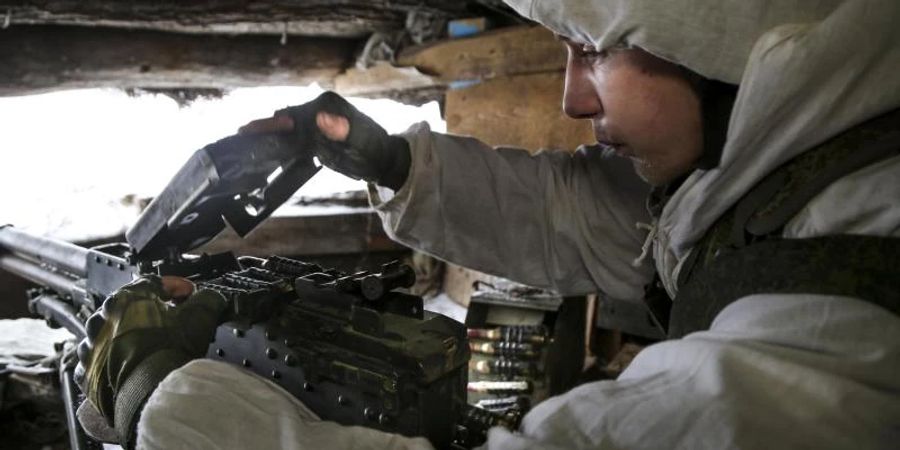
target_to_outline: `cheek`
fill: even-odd
[[[632,70],[613,70],[606,73],[601,72],[596,78],[596,88],[602,99],[604,107],[604,112],[610,126],[630,134],[657,127],[665,123],[665,98],[650,81],[653,78]]]
[[[625,102],[623,118],[628,120],[628,131],[632,133],[632,137],[647,145],[663,147],[653,149],[658,152],[665,152],[666,147],[677,151],[687,157],[698,156],[702,139],[702,130],[699,100],[685,80],[670,77],[652,76],[640,74],[622,82],[633,95],[621,100]]]
[[[662,132],[668,132],[682,128],[683,122],[689,121],[691,100],[687,92],[682,91],[676,80],[643,75],[634,77],[629,81],[631,90],[634,94],[631,99],[631,111],[632,119],[646,127],[651,127]]]

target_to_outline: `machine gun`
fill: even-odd
[[[491,414],[465,404],[469,348],[464,326],[442,315],[424,311],[422,298],[396,291],[411,285],[416,277],[409,267],[391,262],[378,273],[345,273],[296,260],[275,256],[269,258],[237,257],[230,253],[195,256],[184,254],[211,240],[228,225],[244,237],[319,170],[312,156],[290,135],[231,136],[197,150],[126,234],[127,243],[110,244],[88,249],[21,231],[11,226],[0,227],[0,267],[42,286],[29,292],[29,309],[52,325],[65,327],[79,340],[85,336],[85,321],[111,293],[138,277],[151,274],[184,276],[199,286],[216,290],[226,297],[229,309],[206,356],[241,366],[275,382],[302,401],[322,419],[427,438],[438,448],[471,447],[484,441],[488,427],[499,424],[513,425],[518,418]],[[76,358],[71,350],[60,362],[60,377],[71,447],[76,450],[99,448],[84,432],[75,414],[84,397],[73,379]]]

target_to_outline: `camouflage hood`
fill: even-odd
[[[539,22],[558,34],[603,48],[621,44],[639,47],[660,57],[682,65],[706,77],[741,85],[732,114],[720,167],[691,174],[667,204],[657,225],[656,262],[671,294],[680,263],[711,224],[766,174],[793,156],[865,120],[900,106],[900,27],[895,26],[900,14],[900,2],[889,0],[774,2],[755,0],[620,0],[598,1],[570,0],[505,0],[520,13]]]

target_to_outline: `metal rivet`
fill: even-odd
[[[216,351],[216,355],[220,357],[224,357],[225,353],[223,349],[222,348],[218,348]]]
[[[276,336],[275,333],[270,330],[266,330],[265,333],[265,338],[268,340],[275,340]]]
[[[378,420],[379,424],[384,425],[386,425],[390,423],[390,417],[383,413],[378,415]]]
[[[102,259],[100,256],[95,256],[95,262],[100,263],[101,263]]]
[[[267,348],[265,352],[266,356],[270,359],[275,359],[279,356],[278,355],[276,350],[272,348]]]
[[[111,266],[113,265],[113,261],[111,260],[107,260],[105,261],[107,266]]]
[[[240,338],[244,336],[244,332],[242,330],[235,328],[233,331],[234,336]]]
[[[374,408],[370,407],[366,407],[364,410],[364,415],[366,419],[374,421],[378,419],[378,414],[377,412]]]
[[[284,345],[289,347],[293,345],[293,341],[289,339],[284,339]]]
[[[251,365],[251,361],[245,358],[242,361],[242,365],[245,367],[250,367]]]
[[[281,378],[281,374],[276,370],[273,369],[271,373],[272,378],[276,379],[280,379]]]
[[[304,390],[309,392],[313,391],[313,386],[308,382],[304,382],[302,386]]]
[[[338,395],[337,399],[337,403],[340,405],[344,406],[348,404],[349,404],[349,400],[347,398],[342,395]]]
[[[119,270],[124,270],[125,267],[124,264],[120,263],[116,265]]]
[[[293,355],[289,354],[284,356],[284,363],[288,366],[295,366],[297,363],[297,359]]]

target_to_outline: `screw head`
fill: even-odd
[[[222,348],[218,348],[217,350],[216,348],[216,355],[220,357],[224,357],[225,356],[225,352]]]
[[[277,370],[273,369],[271,373],[272,378],[275,379],[279,379],[281,378],[281,374]]]
[[[297,361],[296,357],[290,354],[286,354],[284,358],[284,363],[288,366],[292,367],[296,365]]]
[[[315,389],[313,387],[309,382],[304,382],[302,386],[304,390],[304,391],[311,392]]]
[[[238,338],[242,338],[244,335],[244,331],[236,328],[232,330],[234,336]]]
[[[251,363],[249,359],[245,358],[242,361],[242,365],[245,367],[250,367],[251,365]]]
[[[270,359],[275,359],[279,356],[276,350],[272,348],[267,348],[265,352],[266,356]]]

